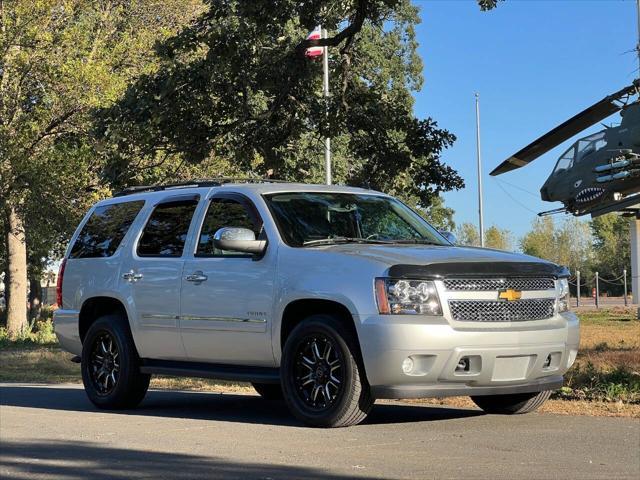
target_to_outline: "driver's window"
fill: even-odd
[[[200,234],[196,255],[209,257],[214,256],[242,256],[250,257],[253,255],[234,251],[216,249],[213,242],[215,233],[220,229],[224,227],[238,227],[250,229],[259,239],[262,228],[262,224],[254,221],[245,205],[235,200],[226,198],[213,198],[207,211]]]

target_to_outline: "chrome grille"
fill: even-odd
[[[553,278],[494,278],[472,279],[444,279],[445,288],[450,291],[494,291],[504,289],[511,289],[525,291],[529,291],[550,290],[555,288],[555,283]]]
[[[510,302],[506,301],[468,300],[449,300],[449,306],[453,319],[459,321],[492,322],[505,322],[539,320],[551,318],[554,314],[555,306],[555,299],[527,299]]]

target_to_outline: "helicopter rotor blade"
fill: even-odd
[[[628,86],[613,94],[608,96],[574,116],[545,134],[504,161],[489,174],[493,177],[516,169],[525,166],[545,153],[592,125],[621,110],[624,106],[616,102],[628,95],[635,93],[640,86],[640,81],[636,80],[632,85]]]

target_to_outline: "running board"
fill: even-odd
[[[275,384],[280,383],[280,374],[278,368],[226,365],[184,361],[171,361],[151,359],[142,359],[141,373],[185,377],[193,377],[245,382]]]

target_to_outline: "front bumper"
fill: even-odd
[[[562,376],[575,360],[579,342],[579,321],[573,313],[564,313],[546,321],[519,322],[515,325],[453,327],[442,317],[428,319],[403,315],[376,315],[360,319],[358,325],[360,342],[366,374],[374,396],[378,398],[408,398],[468,395],[485,395],[532,392],[559,388],[562,384]],[[402,369],[406,358],[411,358],[412,370]]]

